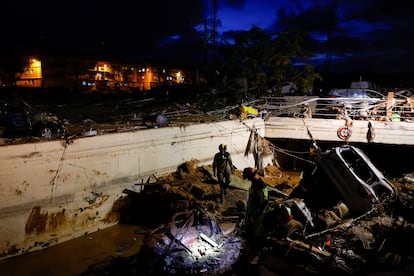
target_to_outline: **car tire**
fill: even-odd
[[[52,137],[52,131],[49,127],[45,126],[40,128],[38,134],[39,138],[44,139],[51,139]]]
[[[67,131],[65,127],[61,127],[59,128],[58,128],[56,132],[56,136],[57,138],[61,138],[62,139],[66,137],[67,133]]]

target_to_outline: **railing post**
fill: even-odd
[[[394,94],[394,92],[390,92],[392,91],[388,92],[387,102],[386,107],[386,117],[388,121],[391,120],[392,114],[392,105]]]

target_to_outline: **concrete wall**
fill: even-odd
[[[326,119],[299,118],[281,117],[270,117],[265,126],[265,132],[264,136],[267,138],[281,138],[311,140],[309,132],[315,140],[339,142],[344,141],[366,143],[368,142],[368,136],[370,136],[370,142],[394,145],[414,145],[414,122],[396,122],[376,121],[354,120],[349,128],[351,131],[349,136],[345,139],[340,138],[337,131],[346,125],[346,120]],[[369,125],[371,122],[371,128]]]
[[[114,225],[118,222],[119,216],[113,209],[114,203],[125,195],[124,189],[139,191],[143,188],[139,184],[146,181],[153,174],[158,176],[165,173],[175,171],[178,165],[193,159],[199,160],[201,164],[211,164],[214,155],[218,150],[218,145],[222,143],[226,144],[236,167],[241,168],[254,165],[253,156],[243,157],[252,126],[263,136],[264,132],[264,122],[260,119],[242,121],[237,120],[184,126],[142,130],[130,132],[101,135],[75,139],[71,141],[53,141],[0,147],[0,225],[0,259],[39,249]]]

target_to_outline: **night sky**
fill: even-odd
[[[126,0],[106,1],[86,0],[56,1],[46,0],[32,1],[26,0],[18,1],[4,0],[2,4],[1,29],[2,38],[0,47],[4,50],[50,49],[57,50],[74,50],[100,54],[107,54],[133,60],[149,58],[168,59],[175,62],[198,64],[202,62],[204,25],[211,30],[213,26],[213,0],[192,0],[170,1],[161,0],[141,1]],[[290,28],[310,32],[320,48],[315,50],[313,62],[317,64],[324,64],[329,56],[331,67],[338,71],[367,70],[376,73],[413,72],[414,56],[414,1],[366,0],[349,0],[343,1],[309,0],[288,1],[276,0],[217,0],[216,27],[218,34],[216,38],[218,42],[223,34],[249,29],[254,25],[270,32],[278,32]],[[328,46],[327,41],[328,33],[332,39]]]

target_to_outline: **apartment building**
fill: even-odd
[[[163,86],[185,86],[192,85],[195,81],[194,79],[195,73],[188,69],[173,68],[157,64],[137,64],[127,63],[115,60],[100,60],[88,58],[68,56],[33,56],[24,57],[24,65],[20,71],[15,73],[15,87],[22,87],[45,88],[59,88],[76,91],[84,93],[93,92],[107,93],[118,92],[145,92]]]

